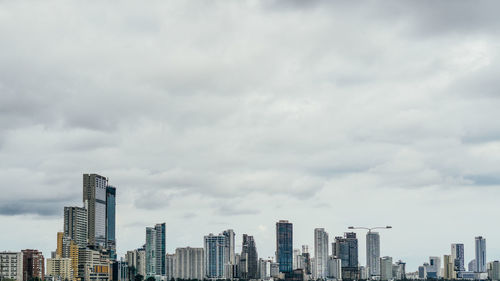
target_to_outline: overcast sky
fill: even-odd
[[[465,242],[466,262],[473,259],[474,236],[483,235],[487,240],[487,260],[500,259],[500,112],[499,1],[488,1],[200,1],[0,1],[0,250],[42,249],[47,258],[56,247],[56,232],[63,229],[63,206],[82,205],[82,173],[99,173],[117,187],[117,235],[119,255],[145,244],[145,227],[161,222],[167,222],[167,252],[183,246],[202,246],[203,236],[233,227],[240,243],[242,233],[254,234],[260,258],[275,255],[275,221],[286,218],[294,223],[294,247],[309,244],[312,252],[314,227],[325,227],[332,239],[346,231],[349,225],[371,226],[392,225],[394,229],[381,233],[381,254],[408,262],[408,270],[414,270],[432,255],[449,254],[451,242]],[[360,263],[365,265],[365,233],[360,232]]]

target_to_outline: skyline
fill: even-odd
[[[144,244],[144,228],[166,221],[166,252],[173,253],[176,247],[202,247],[204,235],[234,228],[238,248],[243,233],[253,236],[260,257],[275,256],[274,226],[279,219],[294,223],[294,249],[306,244],[314,254],[314,228],[324,228],[331,236],[342,235],[351,226],[391,225],[395,228],[380,232],[380,255],[404,260],[412,271],[431,257],[450,252],[450,243],[464,243],[465,267],[474,255],[474,237],[483,236],[488,240],[487,260],[500,258],[500,228],[494,215],[499,213],[500,183],[500,66],[499,1],[368,1],[364,3],[341,1],[251,0],[209,3],[201,0],[136,2],[124,1],[120,6],[110,2],[86,3],[73,1],[52,0],[48,2],[0,1],[0,195],[0,225],[9,229],[0,233],[0,250],[40,249],[45,255],[55,249],[56,231],[62,231],[63,206],[81,206],[82,173],[98,173],[109,178],[116,191],[116,237],[118,256]],[[360,249],[365,249],[364,232],[358,232]],[[359,250],[359,260],[364,264],[366,252]]]

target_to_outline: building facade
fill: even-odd
[[[69,258],[56,257],[56,258],[47,259],[47,275],[53,277],[58,280],[66,280],[71,281],[69,280],[74,280],[72,262],[73,261]]]
[[[13,279],[17,281],[23,281],[23,252],[0,252],[0,279]]]
[[[314,231],[314,247],[315,269],[313,275],[315,279],[323,279],[327,278],[329,249],[328,234],[323,228],[316,228]]]
[[[173,266],[175,270],[174,278],[187,279],[194,279],[203,280],[205,275],[204,258],[204,248],[195,248],[187,247],[185,248],[177,248],[175,254],[174,264]]]
[[[276,223],[276,260],[279,265],[279,271],[284,273],[288,273],[292,272],[293,268],[293,224],[285,220],[281,220]]]
[[[26,281],[30,280],[34,278],[39,278],[44,281],[45,273],[45,262],[43,254],[39,250],[27,249],[22,251],[23,257],[23,280]]]
[[[380,276],[380,237],[378,232],[369,231],[366,235],[366,264],[369,276]]]
[[[106,189],[108,185],[108,181],[107,178],[96,174],[83,174],[83,201],[87,211],[88,232],[87,236],[89,244],[94,246],[105,247],[106,245]]]
[[[83,248],[87,246],[88,242],[87,236],[88,234],[88,217],[86,208],[76,207],[64,207],[64,236],[68,237],[75,242],[78,246]]]
[[[204,237],[204,243],[205,263],[206,277],[211,278],[216,278],[218,279],[226,277],[224,264],[227,260],[226,253],[226,236],[222,235],[213,235],[212,233]]]
[[[451,280],[456,278],[455,267],[455,263],[452,255],[444,255],[443,258],[443,278],[447,280]]]
[[[464,250],[464,244],[458,243],[453,243],[455,244],[451,244],[451,253],[454,264],[454,270],[457,272],[465,271],[465,267]]]
[[[240,257],[239,269],[240,273],[239,277],[245,279],[258,279],[258,255],[255,242],[254,237],[243,233],[242,247],[242,251]]]
[[[475,272],[481,273],[486,272],[486,239],[481,236],[479,236],[475,238]]]
[[[154,227],[146,227],[146,244],[145,249],[146,253],[146,276],[156,276],[154,275],[162,276],[166,275],[165,259],[166,255],[166,223],[156,224]]]
[[[107,186],[106,189],[106,247],[109,251],[109,255],[112,260],[116,260],[116,236],[115,232],[116,228],[116,188],[112,186]]]
[[[380,280],[385,281],[392,280],[393,276],[392,275],[393,270],[392,265],[392,257],[386,257],[388,256],[380,258]]]

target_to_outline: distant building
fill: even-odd
[[[475,271],[480,273],[485,272],[486,272],[486,240],[481,236],[479,236],[475,238],[475,261],[476,265],[475,267]]]
[[[378,232],[369,231],[366,235],[366,262],[369,277],[374,276],[380,276],[380,237]]]
[[[443,260],[443,278],[447,280],[451,280],[456,278],[455,267],[455,265],[454,260],[452,255],[444,255]]]
[[[328,259],[328,273],[327,277],[330,279],[341,280],[342,278],[342,272],[341,261],[339,258],[332,256],[331,255]]]
[[[255,242],[254,237],[243,233],[242,250],[240,257],[240,273],[239,277],[245,279],[258,279],[258,256]]]
[[[82,281],[109,281],[111,272],[108,257],[102,253],[98,251],[87,248],[80,248],[79,251],[78,279]]]
[[[7,252],[3,251],[5,252],[0,252],[0,279],[13,279],[17,281],[23,281],[23,252]]]
[[[428,278],[425,276],[427,275],[426,272],[426,268],[427,268],[425,264],[423,265],[418,267],[418,278],[420,279],[424,279]]]
[[[175,254],[175,266],[174,264],[175,271],[174,278],[187,279],[194,279],[203,280],[205,276],[204,257],[204,248],[195,248],[187,247],[185,248],[177,248]]]
[[[435,279],[440,278],[441,261],[439,257],[438,257],[433,256],[429,257],[429,262],[428,266],[426,270],[427,273],[426,278],[431,279]]]
[[[314,279],[325,279],[327,276],[327,270],[328,266],[327,265],[328,261],[329,251],[328,233],[322,228],[316,228],[314,231],[314,242],[315,264]]]
[[[106,247],[109,251],[109,255],[112,260],[116,260],[116,236],[115,232],[116,224],[116,188],[112,186],[107,186],[106,189]]]
[[[235,255],[235,234],[233,230],[232,229],[228,229],[228,230],[223,231],[222,235],[226,237],[225,244],[225,251],[226,251],[225,255],[226,259],[225,263],[230,263],[228,264],[234,265],[236,264]]]
[[[156,225],[153,227],[146,227],[146,244],[145,248],[146,252],[146,275],[147,277],[156,275],[161,276],[165,276],[166,272],[165,262],[166,252],[165,238],[166,228],[166,223],[161,223]]]
[[[262,280],[269,280],[271,277],[271,265],[272,261],[270,260],[260,258],[259,261],[259,278]]]
[[[356,233],[352,232],[347,232],[349,233],[344,233],[344,237],[336,237],[335,242],[333,255],[339,257],[342,263],[342,276],[343,280],[355,280],[359,279],[358,260],[358,241],[356,237]]]
[[[500,262],[498,261],[492,261],[487,264],[487,267],[488,279],[495,281],[496,281],[500,280]]]
[[[48,275],[60,280],[72,280],[74,279],[73,275],[72,260],[69,258],[56,257],[56,258],[47,259],[47,275]]]
[[[471,260],[468,264],[468,271],[471,272],[475,272],[477,271],[476,264],[476,260],[475,259]]]
[[[391,280],[392,280],[393,276],[392,275],[392,257],[386,257],[388,256],[380,258],[380,269],[381,273],[380,276],[380,280],[386,281]]]
[[[45,273],[45,262],[43,254],[37,250],[28,249],[22,250],[23,258],[23,280],[26,281],[30,280],[34,278],[39,278],[44,281]]]
[[[406,263],[400,260],[393,265],[393,278],[396,280],[402,280],[406,278]]]
[[[165,258],[166,266],[166,277],[167,281],[169,281],[173,278],[175,278],[176,270],[176,254],[166,254],[166,260]],[[204,275],[204,271],[202,274],[202,278]],[[203,261],[203,255],[202,257],[202,263]]]
[[[225,270],[224,265],[227,260],[226,253],[227,253],[225,245],[226,245],[226,236],[222,235],[213,235],[212,233],[204,237],[205,266],[206,274],[207,278],[224,279],[225,277]]]
[[[458,243],[453,243],[455,244],[451,244],[451,253],[454,264],[454,269],[456,272],[465,271],[465,267],[464,250],[464,244]]]
[[[64,236],[68,237],[76,243],[79,247],[83,248],[87,247],[88,221],[88,217],[86,208],[76,207],[64,207]]]
[[[96,174],[83,174],[83,201],[87,211],[88,235],[87,235],[90,245],[101,247],[105,247],[106,243],[106,189],[108,185],[108,181],[107,178]]]
[[[276,223],[276,260],[279,265],[279,271],[285,273],[291,273],[293,269],[293,224],[285,220],[281,220]]]

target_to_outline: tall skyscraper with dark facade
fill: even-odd
[[[476,272],[486,272],[486,239],[481,236],[477,236],[479,237],[475,237],[475,254]]]
[[[153,227],[147,227],[146,230],[146,274],[148,277],[157,275],[161,276],[165,276],[166,272],[166,242],[166,226],[165,222],[160,224],[157,224]]]
[[[240,277],[244,279],[255,279],[259,278],[258,273],[258,256],[255,242],[254,237],[243,233],[242,251],[240,257]]]
[[[354,232],[349,232],[344,234],[344,237],[335,237],[335,247],[334,255],[341,259],[342,275],[343,280],[355,280],[359,279],[358,260],[358,241]]]
[[[88,220],[88,241],[90,245],[102,247],[106,247],[106,198],[107,178],[96,174],[83,174],[83,201],[87,210]]]
[[[369,231],[366,235],[366,263],[368,272],[368,276],[380,276],[380,237],[378,232]]]
[[[451,253],[454,265],[454,269],[456,272],[460,272],[465,271],[464,249],[464,244],[459,243],[455,243],[451,245]]]
[[[87,241],[88,229],[88,217],[86,208],[74,207],[64,207],[64,236],[68,237],[75,242],[78,246],[83,248],[87,246],[88,240]]]
[[[116,260],[116,237],[115,233],[116,225],[116,188],[112,186],[107,186],[106,189],[106,247],[109,251],[111,259]]]
[[[285,220],[281,220],[276,223],[276,260],[279,264],[279,268],[280,272],[287,273],[292,272],[293,268],[293,224]]]

